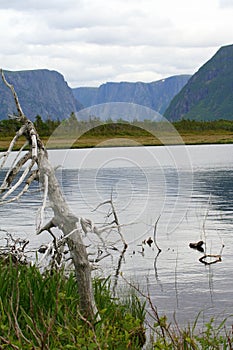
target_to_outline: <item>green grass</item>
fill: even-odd
[[[28,267],[17,264],[1,262],[0,267],[0,349],[123,349],[141,349],[140,344],[145,340],[143,322],[144,313],[136,311],[134,297],[131,302],[124,303],[111,297],[109,280],[93,280],[95,297],[101,320],[92,325],[87,320],[83,319],[79,311],[76,283],[73,274],[66,278],[62,272],[48,272],[42,275],[36,267]]]
[[[151,349],[164,350],[201,350],[229,350],[233,349],[233,337],[232,330],[227,329],[225,325],[227,319],[224,319],[217,325],[214,318],[207,322],[202,329],[199,329],[197,325],[200,314],[199,314],[192,324],[182,328],[176,323],[175,326],[171,326],[168,322],[166,316],[162,317],[155,322],[154,327],[154,332],[151,341]]]
[[[51,271],[43,274],[35,267],[29,267],[0,260],[0,349],[18,349],[22,350],[41,349],[120,349],[141,349],[145,339],[145,332],[144,323],[146,315],[146,300],[143,303],[137,288],[128,290],[125,297],[119,298],[112,298],[110,279],[94,279],[93,284],[95,298],[101,320],[91,324],[81,316],[79,311],[76,281],[73,274],[66,278],[62,271]],[[159,317],[155,306],[152,306],[152,315],[155,323],[150,325],[153,331],[145,349],[178,350],[198,349],[211,350],[228,350],[233,349],[233,340],[232,331],[225,326],[226,318],[217,326],[213,317],[201,330],[197,327],[199,315],[191,326],[181,327],[176,323],[172,326],[165,316]]]

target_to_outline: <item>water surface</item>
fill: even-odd
[[[77,215],[91,219],[95,223],[102,223],[108,210],[107,205],[93,211],[100,203],[109,199],[112,195],[122,228],[122,232],[129,246],[122,261],[121,270],[126,278],[139,284],[144,291],[148,290],[160,314],[167,313],[172,319],[174,311],[179,322],[191,321],[202,309],[201,317],[206,321],[213,315],[233,315],[232,295],[233,289],[233,234],[232,230],[233,216],[233,145],[203,146],[137,147],[50,151],[50,158],[54,166],[62,165],[56,172],[68,202]],[[28,194],[18,202],[0,208],[1,216],[0,228],[5,229],[15,234],[29,238],[33,247],[37,247],[44,241],[49,241],[49,236],[45,233],[40,236],[35,236],[35,219],[41,200],[41,195],[34,186]],[[114,231],[107,239],[113,246],[117,246],[119,250],[99,263],[97,273],[104,275],[114,275],[122,245]],[[222,250],[222,261],[211,265],[204,265],[198,260],[204,254],[189,248],[189,242],[196,242],[202,239],[206,242],[206,253],[217,254]],[[143,241],[153,236],[153,225],[160,216],[157,227],[157,242],[162,251],[157,257],[157,247],[142,244]],[[99,244],[93,235],[92,243]]]

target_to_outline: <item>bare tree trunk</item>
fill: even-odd
[[[67,242],[75,268],[76,275],[80,300],[80,308],[85,317],[89,319],[94,319],[95,314],[97,313],[97,309],[95,305],[92,288],[91,273],[91,269],[85,245],[83,243],[81,236],[81,227],[76,216],[71,213],[67,204],[61,191],[60,186],[49,161],[48,160],[46,152],[41,150],[38,160],[38,166],[40,170],[40,180],[43,184],[44,175],[48,175],[48,195],[51,207],[54,213],[54,217],[51,222],[51,226],[56,226],[63,232],[65,236],[68,235]]]
[[[52,219],[49,223],[39,230],[38,234],[45,230],[49,230],[53,227],[58,227],[67,238],[67,242],[75,268],[78,290],[80,301],[80,309],[84,317],[89,320],[93,321],[97,312],[93,294],[91,276],[91,267],[88,258],[87,252],[81,236],[82,228],[80,224],[80,220],[71,212],[62,192],[53,168],[49,162],[47,152],[33,124],[24,114],[22,110],[16,93],[13,86],[7,82],[2,71],[2,78],[7,87],[11,89],[16,105],[18,113],[17,117],[23,125],[20,132],[12,141],[3,161],[5,162],[19,136],[24,135],[30,146],[30,151],[27,155],[27,160],[31,160],[31,162],[24,172],[16,184],[12,186],[13,180],[25,163],[24,159],[16,164],[6,176],[0,188],[0,193],[4,193],[1,199],[2,203],[6,202],[6,199],[13,191],[19,187],[23,180],[27,179],[25,187],[22,193],[26,192],[32,180],[36,178],[34,169],[32,172],[32,167],[37,164],[37,177],[42,185],[45,189],[45,179],[47,179],[49,201],[54,215]],[[16,195],[14,199],[18,199],[20,195]],[[14,198],[7,201],[8,202],[13,200]]]

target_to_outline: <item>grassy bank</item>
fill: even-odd
[[[126,146],[135,146],[139,145],[150,146],[156,146],[166,144],[184,144],[188,145],[203,144],[228,144],[233,143],[233,132],[228,131],[214,131],[204,130],[200,132],[195,132],[183,131],[178,134],[181,136],[165,133],[159,135],[162,137],[162,141],[150,134],[134,135],[124,135],[120,134],[110,135],[93,135],[85,134],[71,142],[72,137],[42,137],[43,142],[49,146],[47,147],[51,149],[68,148],[78,148],[101,147]],[[3,151],[7,149],[10,143],[11,139],[9,136],[2,137],[0,139],[0,151]],[[24,138],[20,138],[13,150],[16,150],[23,146],[24,142]]]
[[[43,275],[34,267],[30,267],[1,262],[0,267],[0,349],[49,349],[123,349],[140,349],[145,340],[143,323],[145,314],[144,309],[136,295],[132,294],[123,301],[112,298],[108,280],[93,280],[95,297],[101,319],[93,325],[83,318],[79,310],[76,281],[73,274],[67,279],[62,272],[54,271]]]
[[[145,331],[144,324],[146,312],[145,304],[135,291],[130,289],[123,300],[112,297],[109,280],[97,279],[93,281],[95,298],[101,319],[94,324],[90,324],[80,313],[78,305],[78,298],[75,277],[71,275],[67,277],[60,271],[51,271],[42,275],[36,267],[29,267],[0,260],[0,349],[27,350],[38,349],[96,349],[131,350],[141,349],[145,341]],[[218,326],[214,326],[214,319],[210,320],[201,331],[197,328],[197,318],[192,324],[182,328],[177,324],[171,326],[166,317],[159,317],[155,306],[149,300],[150,310],[153,320],[151,325],[152,333],[151,337],[148,336],[146,349],[177,350],[192,349],[196,350],[203,349],[232,349],[233,343],[232,331],[225,330],[225,320]]]
[[[84,148],[91,147],[124,146],[147,145],[155,146],[166,144],[210,144],[233,143],[233,121],[226,121],[202,122],[183,120],[172,124],[161,122],[153,122],[149,121],[137,122],[137,121],[130,123],[122,121],[115,123],[110,120],[104,124],[95,119],[85,122],[78,121],[73,116],[61,123],[57,121],[55,122],[50,121],[44,122],[40,119],[36,120],[35,124],[40,135],[46,145],[49,140],[48,148]],[[19,126],[16,121],[5,121],[0,122],[0,151],[6,150],[11,140]],[[24,143],[24,139],[20,138],[16,144],[15,149],[19,149]]]

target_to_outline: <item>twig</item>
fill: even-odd
[[[128,246],[121,231],[121,225],[120,225],[118,217],[113,203],[112,192],[111,195],[111,199],[109,200],[107,200],[99,204],[93,211],[95,211],[102,206],[108,204],[111,206],[111,212],[109,212],[108,217],[112,215],[113,215],[114,219],[109,225],[111,226],[111,225],[115,223],[118,233],[120,236],[125,248],[129,247]],[[103,231],[99,230],[97,231],[101,232]],[[106,228],[103,229],[106,230]]]
[[[48,231],[52,228],[57,226],[54,224],[54,219],[51,220],[38,231],[37,234],[38,235],[44,231]]]
[[[46,173],[44,176],[44,193],[42,205],[39,211],[39,221],[37,225],[36,231],[39,232],[43,224],[44,218],[44,213],[46,205],[48,192],[48,176]]]
[[[154,241],[155,245],[157,248],[160,254],[161,250],[162,251],[159,247],[157,243],[156,237],[157,229],[157,225],[159,220],[161,216],[161,213],[155,223],[154,228]]]
[[[21,192],[16,196],[8,200],[2,201],[0,201],[0,205],[4,205],[15,201],[20,199],[21,198],[23,194],[27,192],[31,183],[37,178],[38,174],[38,170],[33,171],[26,181],[26,183]]]
[[[11,91],[13,95],[16,105],[17,111],[18,111],[18,115],[21,121],[26,122],[27,120],[27,119],[24,114],[21,107],[19,102],[18,97],[15,91],[14,86],[9,83],[8,82],[5,78],[2,68],[1,70],[0,68],[0,72],[2,76],[3,81],[5,84]]]
[[[4,179],[0,188],[0,191],[3,192],[8,188],[9,188],[12,183],[14,179],[21,169],[26,162],[30,159],[31,159],[31,152],[28,152],[19,160],[15,166],[12,165],[10,169],[8,171]]]
[[[32,160],[28,167],[26,168],[21,176],[15,185],[10,188],[2,197],[2,201],[4,200],[18,188],[22,183],[34,165],[35,164],[35,160]]]
[[[81,319],[81,320],[85,322],[92,331],[93,335],[93,339],[96,345],[98,350],[101,350],[101,347],[98,341],[94,326],[93,325],[88,319],[84,317],[78,309],[76,310],[78,315]],[[97,315],[97,321],[100,321],[100,317],[101,316]]]
[[[2,169],[6,162],[13,148],[19,137],[23,135],[26,129],[26,127],[24,124],[16,133],[16,134],[12,140],[6,153],[5,152],[3,156],[4,158],[0,167],[0,169]]]

